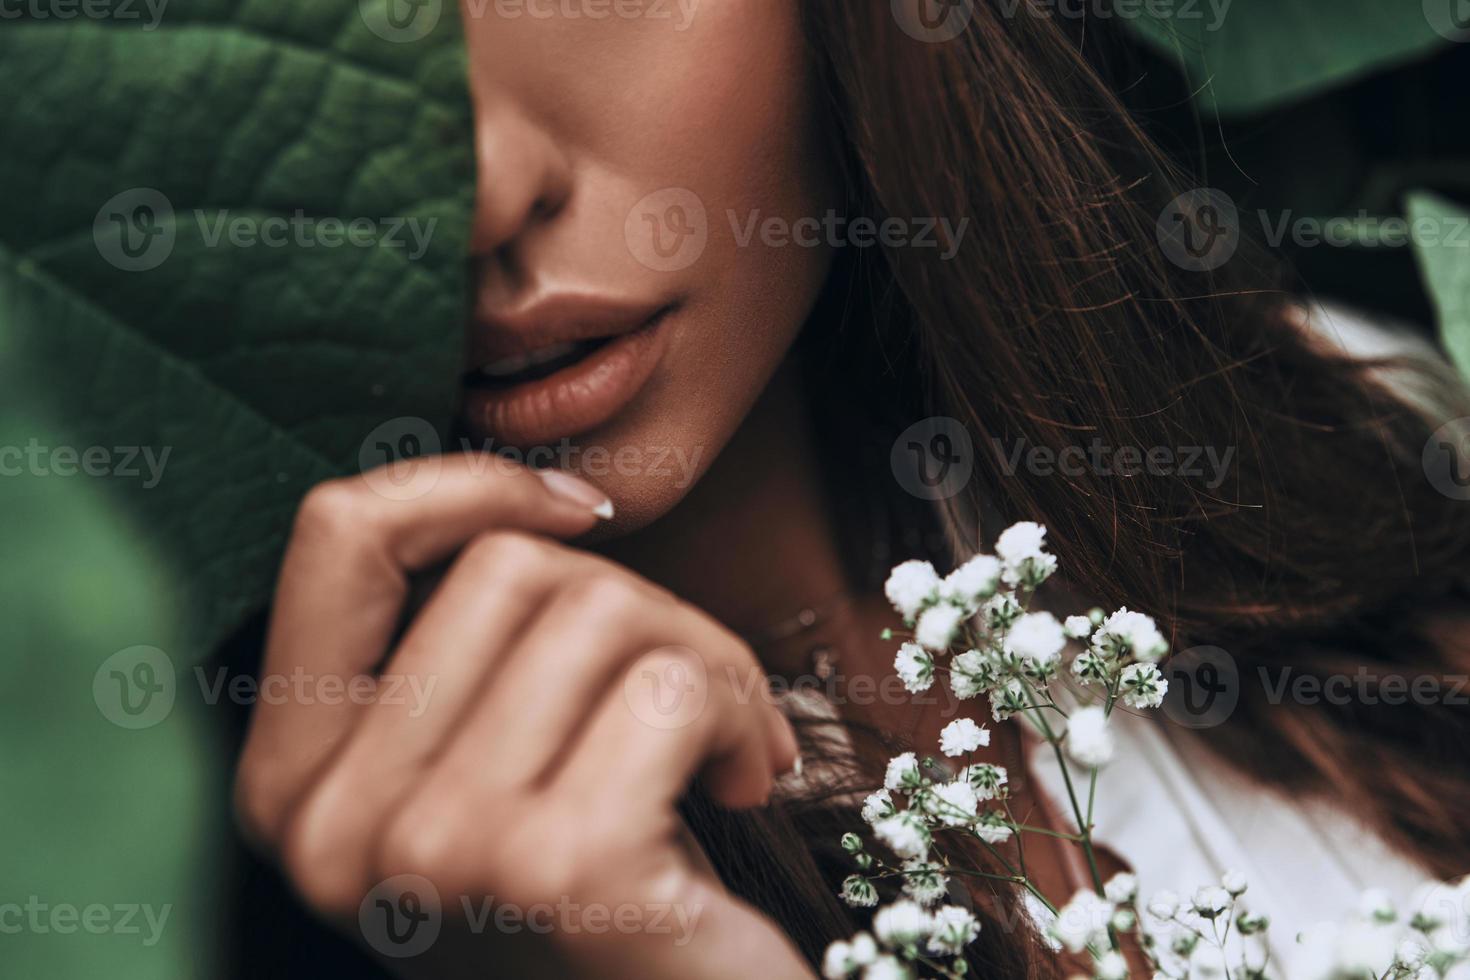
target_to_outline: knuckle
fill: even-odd
[[[374,864],[376,873],[384,878],[404,874],[415,874],[444,885],[451,885],[463,877],[465,864],[465,849],[469,839],[462,831],[460,822],[451,807],[432,804],[431,798],[421,797],[402,807],[381,833]],[[493,828],[481,827],[478,832],[494,834]]]
[[[585,614],[599,619],[618,619],[632,616],[648,608],[650,599],[640,588],[625,575],[603,573],[579,580],[567,588],[566,600]]]
[[[546,560],[548,553],[548,545],[534,536],[525,532],[501,530],[477,535],[462,551],[460,562],[470,573],[480,575],[513,571],[523,571],[533,567]]]
[[[354,482],[348,479],[338,479],[324,482],[313,487],[304,498],[297,512],[293,536],[337,540],[351,539],[362,535],[364,528],[372,520],[372,509]]]
[[[321,794],[315,794],[290,816],[282,836],[280,855],[282,865],[296,888],[309,904],[330,918],[345,918],[354,916],[365,891],[361,863],[344,851],[341,833],[342,814],[334,802]]]

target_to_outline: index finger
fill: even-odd
[[[397,499],[374,491],[378,471],[321,484],[308,495],[299,510],[278,580],[262,675],[280,685],[331,678],[336,692],[374,686],[372,671],[386,656],[400,623],[411,575],[445,561],[473,537],[488,530],[514,528],[560,538],[579,536],[611,513],[611,504],[596,488],[560,471],[534,471],[500,460],[458,454],[393,465],[437,468],[430,485],[410,499]],[[370,696],[261,699],[257,704],[241,763],[242,789],[249,792],[245,807],[258,831],[270,833],[311,775],[330,758]]]

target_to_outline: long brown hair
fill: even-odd
[[[937,414],[960,420],[974,438],[976,473],[965,492],[942,505],[941,522],[956,552],[979,549],[981,514],[1043,522],[1072,587],[1103,605],[1144,609],[1164,623],[1176,650],[1204,642],[1229,650],[1240,673],[1240,705],[1205,741],[1259,780],[1335,796],[1428,870],[1445,877],[1470,870],[1470,838],[1457,814],[1470,813],[1469,712],[1444,697],[1400,704],[1271,704],[1257,672],[1282,667],[1320,678],[1363,670],[1369,692],[1390,675],[1433,678],[1444,695],[1470,666],[1460,568],[1470,542],[1470,508],[1434,489],[1421,468],[1421,452],[1436,425],[1469,413],[1462,389],[1426,368],[1413,403],[1389,385],[1395,365],[1350,359],[1307,335],[1286,312],[1292,300],[1276,267],[1248,247],[1213,273],[1194,272],[1169,261],[1154,237],[1158,215],[1188,183],[1129,114],[1076,25],[978,0],[965,33],[944,43],[922,43],[898,29],[887,1],[805,0],[806,18],[854,214],[970,218],[974,227],[951,259],[917,248],[846,258],[821,336],[815,384],[862,363],[875,398],[895,411],[895,425]],[[801,806],[748,821],[738,854],[730,852],[731,819],[703,811],[696,821],[737,889],[776,915],[812,956],[850,925],[832,892],[835,838],[844,828],[827,807]],[[1233,449],[1228,478],[1216,487],[1188,472],[1124,478],[1090,470],[1067,476],[1007,471],[1002,449],[1020,440],[1056,451],[1095,439],[1112,446]],[[995,930],[973,957],[979,976],[1033,976],[1047,972],[1020,931]],[[789,869],[782,881],[746,881],[737,870],[755,862]],[[866,459],[887,478],[887,454]]]

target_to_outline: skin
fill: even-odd
[[[247,836],[276,860],[314,910],[359,937],[358,909],[376,885],[403,874],[428,879],[444,902],[445,932],[426,954],[387,965],[409,977],[553,976],[560,977],[804,977],[812,974],[780,930],[723,889],[673,807],[696,775],[726,807],[761,806],[797,754],[791,726],[761,692],[767,671],[803,671],[800,649],[753,649],[742,639],[846,589],[795,372],[783,366],[831,266],[827,248],[740,246],[727,218],[820,216],[835,205],[796,4],[788,0],[701,0],[687,26],[649,18],[503,17],[494,5],[465,5],[480,170],[473,245],[479,315],[562,290],[672,306],[649,382],[609,420],[589,430],[561,433],[581,447],[665,447],[696,463],[691,476],[609,472],[586,484],[544,481],[525,469],[476,466],[463,456],[414,472],[423,492],[391,498],[375,491],[375,473],[320,485],[302,504],[278,583],[263,672],[376,677],[379,693],[405,675],[434,685],[425,710],[383,697],[369,704],[263,703],[256,711],[240,765],[236,801]],[[647,930],[508,935],[471,929],[457,909],[459,896],[528,908],[541,904],[673,906],[698,917],[684,940]],[[693,190],[709,213],[709,242],[697,261],[677,270],[650,269],[626,235],[626,217],[646,195],[671,186]],[[892,651],[876,637],[895,621],[879,596],[861,596],[821,637],[843,646],[848,672],[885,673]],[[907,705],[867,719],[931,743],[941,723]],[[688,717],[669,727],[648,677],[688,679]],[[614,506],[611,520],[593,514],[604,498]]]

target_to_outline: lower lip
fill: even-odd
[[[578,435],[607,423],[626,407],[644,387],[663,353],[665,310],[636,331],[607,342],[583,359],[547,377],[496,390],[473,388],[467,390],[463,413],[467,424],[480,435],[497,439],[503,444],[526,447]]]

